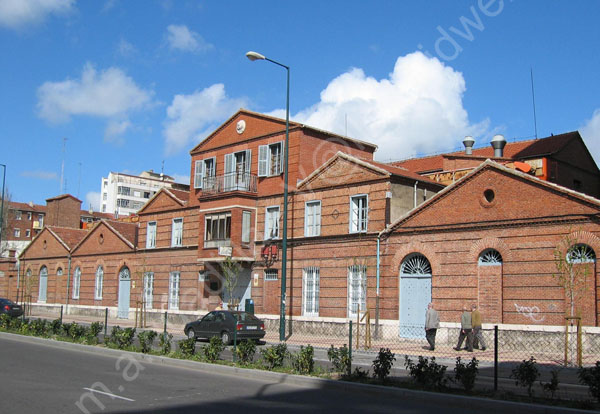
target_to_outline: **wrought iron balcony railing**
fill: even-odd
[[[213,195],[235,191],[240,191],[256,193],[257,191],[257,176],[244,173],[231,173],[220,176],[212,176],[204,177],[202,181],[202,196]]]

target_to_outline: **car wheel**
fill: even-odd
[[[195,340],[195,333],[193,329],[191,328],[190,328],[187,333],[187,337],[190,339],[194,338]]]
[[[223,344],[227,345],[231,342],[231,338],[229,332],[225,331],[221,333],[221,339],[223,343]]]

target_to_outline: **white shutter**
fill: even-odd
[[[269,152],[268,147],[267,145],[260,145],[259,148],[258,171],[258,176],[260,177],[264,177],[268,175],[269,164],[269,160],[268,156]]]
[[[195,167],[194,184],[194,188],[202,188],[202,181],[204,173],[204,162],[200,160],[196,161],[195,162]]]
[[[225,155],[225,172],[224,183],[225,191],[230,191],[233,187],[234,182],[235,178],[235,169],[234,154],[230,153]]]
[[[320,202],[315,204],[314,209],[314,230],[313,235],[316,236],[320,235],[321,219],[321,204]]]
[[[250,180],[249,179],[251,168],[251,151],[249,148],[247,151],[246,149],[245,165],[245,169],[246,179]]]
[[[283,172],[283,162],[285,149],[284,145],[284,141],[282,141],[278,144],[280,144],[280,148],[281,150],[279,159],[279,163],[278,170],[279,174],[282,174]]]

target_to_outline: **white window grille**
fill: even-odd
[[[401,266],[401,274],[406,275],[431,275],[431,267],[429,262],[426,257],[419,253],[415,253],[408,256],[403,262]]]
[[[306,316],[319,316],[319,308],[320,272],[318,267],[308,267],[303,269],[303,314]]]
[[[152,309],[153,305],[153,292],[154,272],[145,272],[143,278],[144,300],[146,309]]]
[[[146,244],[146,248],[155,248],[156,246],[157,224],[157,222],[153,221],[147,223],[147,231]]]
[[[267,281],[274,281],[278,280],[278,270],[276,269],[265,269],[264,272],[264,280]]]
[[[367,195],[359,195],[355,196],[352,196],[350,202],[350,232],[353,233],[362,232],[366,232],[368,223],[368,199]]]
[[[583,244],[577,244],[568,249],[566,260],[570,263],[593,263],[596,259],[596,255],[594,251],[590,246]]]
[[[265,234],[264,236],[265,240],[271,239],[275,239],[279,238],[279,225],[280,211],[279,206],[275,206],[266,208],[265,223]]]
[[[182,246],[183,226],[183,218],[175,218],[172,222],[172,235],[171,246],[174,247],[178,247]]]
[[[305,237],[318,236],[320,235],[321,221],[321,201],[311,201],[306,203],[305,208]]]
[[[478,264],[481,266],[488,266],[501,265],[503,261],[501,254],[497,250],[493,249],[485,249],[480,255],[478,259]]]
[[[358,312],[366,310],[366,266],[362,265],[353,265],[348,267],[348,310],[349,316],[356,316]]]
[[[80,267],[79,266],[75,268],[73,276],[73,285],[72,298],[75,299],[79,299],[80,291],[81,271]]]
[[[179,296],[180,276],[180,272],[171,272],[169,282],[169,310],[179,310]]]
[[[100,264],[97,268],[95,278],[95,299],[98,300],[102,299],[103,285],[103,274],[104,276],[103,268]]]

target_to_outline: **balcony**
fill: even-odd
[[[257,176],[245,173],[231,173],[220,176],[210,176],[202,178],[202,192],[199,197],[215,196],[225,193],[237,191],[244,192],[257,193]]]

